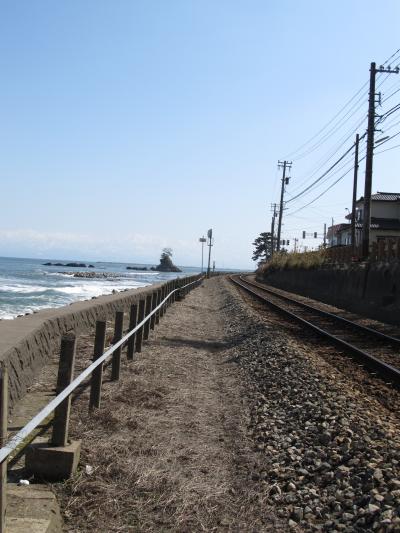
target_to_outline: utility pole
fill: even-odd
[[[208,241],[209,250],[208,263],[207,274],[207,278],[211,277],[210,276],[210,268],[211,254],[212,240],[212,229],[209,229],[207,233]]]
[[[373,156],[374,144],[375,122],[375,99],[376,95],[375,91],[376,73],[399,73],[399,66],[392,70],[390,66],[386,68],[381,65],[377,70],[375,61],[370,66],[369,108],[368,113],[367,142],[365,177],[364,197],[363,220],[362,247],[362,257],[366,260],[369,256],[370,232],[371,206],[372,179],[373,169]]]
[[[277,205],[272,203],[273,213],[271,224],[271,258],[272,258],[274,253],[275,247],[275,236],[274,238],[275,232],[275,219],[277,215],[276,209],[277,207]]]
[[[323,240],[323,245],[325,249],[326,247],[326,223],[324,223],[324,227]]]
[[[352,203],[351,226],[351,239],[352,251],[355,255],[356,245],[356,210],[357,190],[357,186],[359,163],[359,138],[360,140],[359,134],[356,134],[355,147],[354,173],[353,182],[353,194]]]
[[[278,224],[277,239],[277,251],[280,251],[281,239],[282,218],[283,212],[284,197],[285,185],[288,184],[289,178],[286,178],[286,169],[291,169],[292,163],[285,160],[284,162],[278,161],[278,168],[283,168],[283,172],[282,177],[280,204]]]

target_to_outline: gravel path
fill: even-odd
[[[400,439],[398,409],[389,410],[354,384],[350,375],[345,375],[274,321],[270,323],[245,303],[237,289],[227,279],[217,278],[208,281],[182,301],[171,307],[135,362],[125,366],[120,384],[105,383],[103,406],[92,418],[86,415],[86,392],[73,408],[72,434],[83,439],[82,471],[60,491],[68,531],[330,531],[400,531]]]
[[[250,423],[250,408],[247,402],[242,371],[232,357],[236,335],[226,336],[225,310],[228,294],[220,279],[212,279],[188,295],[185,300],[170,307],[141,353],[132,364],[124,363],[122,378],[118,386],[105,382],[102,406],[91,418],[87,414],[87,391],[74,403],[71,432],[73,437],[82,439],[81,471],[75,479],[58,488],[68,532],[99,531],[105,532],[150,531],[287,531],[287,522],[276,517],[266,494],[259,491],[258,482],[252,478],[260,456],[247,429]]]

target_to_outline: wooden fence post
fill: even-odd
[[[161,289],[157,289],[157,295],[156,304],[157,308],[160,304],[161,302]],[[159,324],[160,316],[160,310],[158,310],[155,317],[155,324],[157,325]]]
[[[58,373],[56,389],[56,396],[60,393],[71,383],[73,379],[75,359],[76,343],[76,338],[74,334],[62,336]],[[51,444],[54,446],[66,447],[68,443],[68,435],[71,400],[71,395],[69,395],[62,403],[55,408],[52,431]]]
[[[176,291],[175,290],[177,289],[177,282],[176,278],[173,282],[172,286],[172,290]],[[173,297],[172,296],[172,301],[175,302],[177,301],[177,292],[174,292]]]
[[[136,304],[132,304],[130,310],[129,331],[133,330],[136,326],[137,325],[138,305]],[[127,350],[127,359],[129,360],[133,360],[133,356],[135,347],[135,341],[137,337],[137,334],[133,334],[129,339],[128,341]]]
[[[142,348],[144,326],[142,326],[137,332],[136,336],[135,351],[139,353],[141,352]],[[141,299],[139,302],[137,324],[138,322],[138,324],[142,322],[144,318],[145,314],[145,300]]]
[[[165,296],[166,298],[170,291],[169,288],[170,286],[168,281],[165,286]],[[165,314],[170,303],[170,301],[169,299],[165,302],[164,307],[164,314]]]
[[[103,362],[92,372],[90,394],[90,398],[89,407],[90,411],[93,407],[99,408],[101,399],[101,392],[103,368]],[[96,321],[96,329],[94,345],[94,350],[93,361],[97,360],[104,352],[105,345],[106,331],[106,321]]]
[[[153,291],[152,294],[152,298],[151,309],[152,311],[156,308],[157,304],[157,291]],[[154,313],[151,318],[150,321],[150,326],[151,330],[154,330],[155,327],[156,313]]]
[[[400,240],[399,236],[396,240],[395,251],[395,256],[398,261],[400,258]]]
[[[0,444],[2,448],[7,440],[8,414],[8,371],[6,366],[3,361],[0,368]],[[0,476],[1,476],[0,499],[0,533],[5,533],[6,529],[6,518],[7,496],[7,466],[8,462],[6,458],[1,464],[1,471]]]
[[[384,239],[380,239],[378,242],[378,261],[382,261],[384,259],[385,247],[385,243]]]
[[[161,288],[161,301],[163,301],[165,297],[165,286],[164,284]],[[165,305],[161,306],[159,313],[160,318],[162,318],[164,314],[164,306]]]
[[[388,260],[390,261],[395,258],[394,247],[394,239],[389,238],[388,241]]]
[[[112,359],[111,380],[115,381],[119,380],[120,374],[121,355],[122,349],[120,346],[119,348],[115,350],[113,354]],[[113,340],[113,344],[117,343],[121,339],[123,334],[124,311],[117,311],[115,317],[114,335]]]
[[[147,294],[146,299],[145,316],[146,318],[149,314],[151,310],[152,296]],[[144,325],[143,338],[143,340],[148,340],[149,336],[150,328],[150,322],[148,319]]]

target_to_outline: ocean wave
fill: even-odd
[[[10,292],[11,293],[24,293],[22,294],[35,293],[44,292],[50,288],[48,287],[42,286],[28,285],[17,284],[13,285],[1,285],[0,288],[0,293]]]

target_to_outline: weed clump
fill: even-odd
[[[317,251],[303,252],[275,253],[273,257],[268,262],[261,265],[257,271],[257,275],[264,276],[275,271],[294,269],[313,269],[321,267],[326,262],[327,258],[326,250],[322,249]]]

